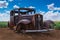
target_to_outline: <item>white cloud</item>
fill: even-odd
[[[38,12],[43,15],[46,13],[42,11]]]
[[[13,8],[21,8],[19,6],[15,5],[14,4]]]
[[[54,7],[55,4],[53,3],[46,6],[49,8],[47,9],[52,10],[60,10],[60,7]]]
[[[25,6],[24,8],[36,8],[33,6],[28,6],[30,7]]]
[[[54,3],[47,5],[47,6],[50,11],[46,12],[44,16],[44,20],[49,20],[60,21],[60,12],[58,12],[60,9],[60,7],[54,7],[55,4]],[[56,12],[52,12],[56,10],[57,10]]]
[[[11,12],[7,11],[4,13],[0,13],[0,21],[9,21],[10,17],[10,14],[9,13]]]
[[[5,14],[1,14],[0,12],[0,17],[4,15]]]
[[[55,7],[54,10],[60,10],[60,6],[59,8],[57,7]]]
[[[54,3],[53,3],[49,5],[47,5],[49,10],[54,10]]]
[[[34,8],[36,7],[30,6],[27,8]]]
[[[4,1],[0,1],[0,8],[7,8],[8,4],[8,2]]]
[[[57,12],[50,11],[46,12],[43,16],[44,21],[45,20],[49,20],[58,21],[60,20],[60,14],[57,10]]]
[[[11,2],[14,0],[9,0]]]

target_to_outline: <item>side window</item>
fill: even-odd
[[[29,15],[34,15],[34,12],[29,12]]]
[[[19,13],[15,13],[15,16],[19,15],[17,14]]]
[[[34,12],[32,12],[32,15],[34,15]]]
[[[27,13],[30,15],[31,15],[31,12]]]

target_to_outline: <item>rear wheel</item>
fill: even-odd
[[[8,28],[9,26],[9,21],[8,23]]]
[[[12,27],[8,21],[8,29],[9,27],[12,31],[13,29],[13,25]]]
[[[48,30],[50,29],[54,29],[54,25],[56,25],[52,22],[54,21],[52,21],[48,20],[50,21],[45,21],[44,24],[44,28]]]

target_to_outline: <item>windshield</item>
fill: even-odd
[[[29,10],[20,10],[20,12],[27,12]]]

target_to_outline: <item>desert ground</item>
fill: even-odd
[[[7,28],[0,28],[0,40],[60,40],[60,30],[55,30],[48,33],[28,33],[24,34],[20,33],[18,34],[14,32],[14,31]]]

